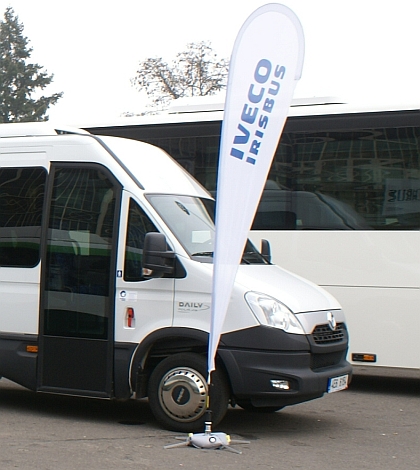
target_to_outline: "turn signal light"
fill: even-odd
[[[357,362],[368,362],[373,363],[377,361],[377,357],[376,354],[358,353],[353,353],[352,356],[352,361]]]

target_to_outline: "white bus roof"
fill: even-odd
[[[218,95],[214,97],[198,97],[182,98],[173,101],[168,109],[157,114],[139,116],[123,117],[111,122],[99,122],[80,125],[80,127],[87,129],[104,127],[117,127],[185,123],[202,122],[223,121],[224,100]],[[420,110],[420,103],[414,102],[387,103],[383,102],[377,103],[345,103],[338,98],[332,97],[310,98],[299,98],[293,99],[288,113],[288,117],[349,114],[394,111]]]

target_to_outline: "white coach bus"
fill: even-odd
[[[268,239],[271,243],[273,262],[324,287],[338,299],[345,311],[350,331],[349,360],[357,366],[409,369],[416,374],[420,371],[420,256],[418,248],[420,235],[420,106],[355,108],[330,99],[323,101],[295,101],[291,108],[251,233],[251,240]],[[216,194],[216,176],[223,105],[207,106],[193,100],[170,110],[167,114],[122,120],[119,124],[87,127],[91,133],[117,135],[150,142],[166,150],[209,190]]]

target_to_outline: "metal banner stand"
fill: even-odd
[[[189,446],[200,449],[209,449],[222,450],[224,449],[239,454],[243,453],[230,446],[230,444],[250,444],[250,441],[236,440],[232,440],[228,434],[221,432],[212,432],[212,412],[210,408],[210,391],[212,386],[211,379],[211,371],[208,375],[207,385],[206,414],[205,428],[204,433],[190,433],[186,439],[181,437],[175,439],[182,439],[183,442],[175,444],[164,446],[165,449],[168,449],[180,447]]]
[[[187,438],[187,439],[180,443],[164,446],[165,449],[171,449],[173,448],[189,446],[200,449],[209,449],[222,450],[224,449],[239,454],[243,453],[230,446],[230,444],[249,444],[251,441],[237,440],[233,440],[226,433],[220,432],[212,432],[211,429],[212,422],[211,421],[211,410],[207,409],[207,414],[204,433],[190,433]],[[184,439],[181,436],[179,439]]]

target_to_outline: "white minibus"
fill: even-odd
[[[50,123],[0,124],[0,375],[34,391],[111,399],[148,398],[152,412],[163,427],[184,432],[204,429],[207,394],[207,349],[210,315],[213,241],[214,237],[214,200],[204,188],[163,150],[142,142],[114,137],[97,137],[83,131],[53,127]],[[238,405],[247,410],[272,411],[346,388],[351,378],[351,366],[346,360],[348,336],[344,315],[337,301],[323,289],[271,263],[266,243],[262,254],[248,241],[238,272],[222,333],[210,397],[213,423],[220,423],[229,405]]]

